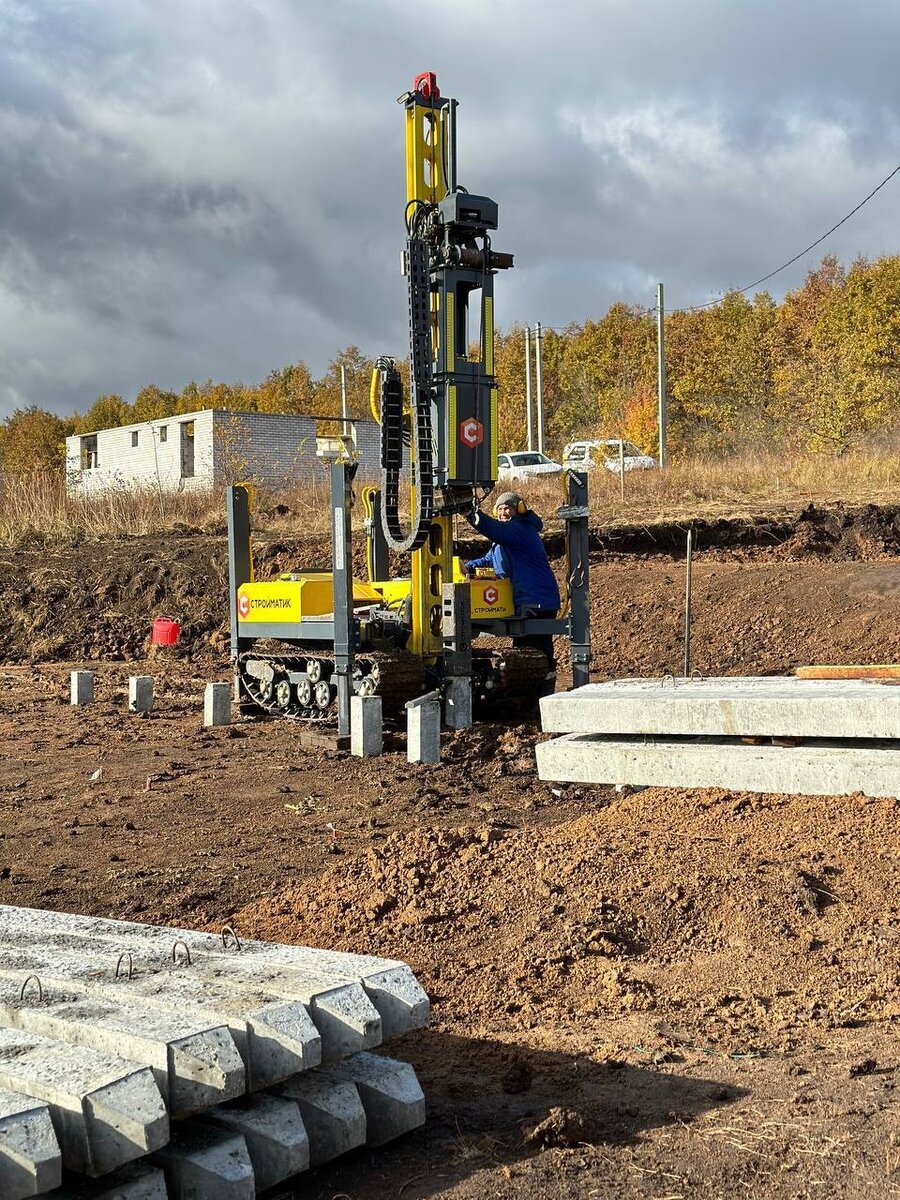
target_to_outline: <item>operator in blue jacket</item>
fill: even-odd
[[[460,565],[465,575],[480,567],[491,567],[498,578],[511,580],[516,616],[530,618],[556,618],[561,605],[560,592],[556,578],[550,566],[540,534],[544,523],[537,514],[531,511],[516,492],[504,492],[497,497],[494,509],[495,517],[490,517],[476,510],[468,518],[473,527],[491,539],[493,543],[489,553]],[[533,647],[546,655],[549,668],[548,681],[555,680],[556,663],[552,635],[528,635],[518,640],[520,644]]]

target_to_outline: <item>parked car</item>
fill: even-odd
[[[564,446],[563,463],[565,467],[580,470],[588,470],[601,466],[612,472],[618,473],[620,469],[620,444],[623,452],[624,471],[655,469],[658,465],[657,460],[651,456],[643,454],[635,444],[626,440],[620,443],[620,439],[593,439],[577,441]]]
[[[561,464],[551,459],[544,454],[536,451],[523,451],[498,454],[498,479],[526,478],[543,475],[558,474],[563,470]]]

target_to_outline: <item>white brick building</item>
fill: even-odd
[[[149,487],[167,490],[200,490],[243,480],[279,485],[311,475],[316,463],[316,422],[313,417],[279,414],[204,410],[66,438],[67,489],[73,493]],[[373,420],[355,421],[361,477],[374,478],[379,470],[379,428]]]

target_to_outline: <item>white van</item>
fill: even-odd
[[[658,465],[656,458],[644,454],[633,442],[616,439],[592,439],[573,442],[565,445],[563,455],[563,466],[578,470],[590,470],[601,466],[612,472],[618,473],[620,469],[620,444],[622,449],[624,471],[655,469]]]

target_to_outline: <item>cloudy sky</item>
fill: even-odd
[[[258,382],[272,369],[302,359],[319,375],[342,347],[356,343],[366,354],[405,354],[405,291],[396,267],[404,233],[403,113],[395,101],[420,70],[436,70],[443,92],[459,98],[459,182],[501,204],[496,248],[515,252],[517,268],[497,281],[498,321],[558,325],[601,315],[615,299],[651,306],[663,280],[668,308],[707,301],[728,287],[749,284],[799,251],[835,223],[900,163],[900,7],[895,0],[460,0],[447,4],[383,0],[0,0],[0,417],[31,402],[68,414],[110,391],[131,399],[145,382],[179,390],[192,379]],[[900,174],[820,248],[767,285],[778,298],[828,251],[844,260],[899,252]]]

